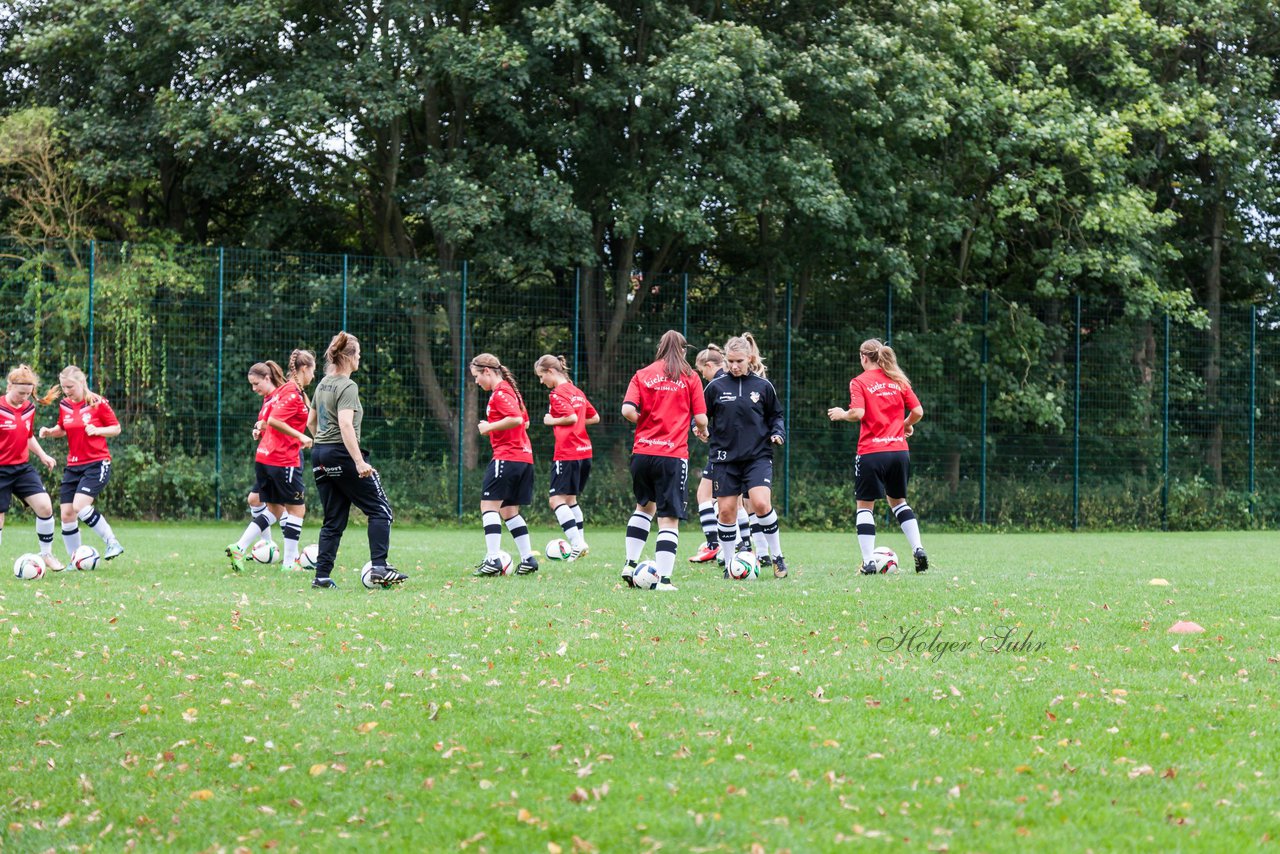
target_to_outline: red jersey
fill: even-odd
[[[880,369],[871,369],[852,379],[850,383],[850,409],[865,409],[861,422],[857,453],[862,454],[892,451],[907,451],[908,447],[904,432],[904,418],[907,411],[920,405],[918,399],[909,385],[904,385],[887,377]]]
[[[522,423],[518,426],[488,433],[492,446],[494,459],[515,462],[533,463],[533,457],[531,445],[527,430],[529,423],[527,416],[521,409],[520,401],[511,385],[503,379],[492,391],[486,409],[486,421],[493,422],[512,416],[522,418]]]
[[[691,372],[673,380],[666,377],[663,361],[655,361],[639,371],[632,377],[623,403],[630,403],[639,413],[632,453],[688,459],[688,438],[692,416],[707,413],[700,377]]]
[[[29,462],[29,450],[28,443],[34,432],[35,405],[29,400],[15,408],[10,404],[7,396],[0,396],[0,466],[22,465]]]
[[[305,431],[308,415],[308,408],[299,387],[291,381],[266,396],[264,403],[268,413],[261,416],[262,420],[274,418],[301,432]],[[265,424],[262,429],[256,460],[267,465],[282,467],[299,467],[301,463],[301,441]]]
[[[553,428],[555,443],[553,459],[566,461],[592,458],[592,447],[587,431],[586,421],[598,414],[583,392],[570,382],[564,382],[550,391],[550,414],[557,418],[573,415],[577,415],[577,421],[569,425],[558,425]]]
[[[90,406],[87,401],[74,402],[64,397],[59,403],[59,424],[66,434],[68,448],[66,464],[71,467],[111,459],[106,437],[88,435],[85,428],[91,424],[98,427],[114,426],[119,423],[113,410],[105,399],[100,399],[96,405]]]

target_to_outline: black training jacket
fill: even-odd
[[[705,385],[704,394],[709,422],[710,462],[743,461],[772,455],[771,436],[777,435],[786,438],[783,414],[775,389],[770,381],[753,373],[738,378],[724,372]]]

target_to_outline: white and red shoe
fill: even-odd
[[[699,563],[708,562],[716,559],[719,554],[720,550],[719,546],[713,547],[705,543],[699,547],[699,549],[696,554],[688,559],[689,563]]]

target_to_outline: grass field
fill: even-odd
[[[866,578],[856,574],[852,536],[784,534],[792,578],[727,583],[711,568],[684,564],[698,537],[686,527],[674,594],[625,590],[616,578],[621,531],[589,531],[593,554],[527,578],[472,579],[481,533],[394,530],[391,560],[412,577],[401,590],[367,592],[350,569],[335,572],[342,589],[313,592],[305,578],[262,565],[233,576],[220,552],[237,527],[118,525],[127,554],[97,571],[0,582],[1,833],[6,850],[112,850],[169,843],[177,850],[352,849],[466,851],[831,851],[851,845],[956,851],[1241,849],[1280,837],[1276,752],[1280,595],[1273,533],[928,536],[931,572]],[[349,566],[365,561],[363,529],[352,528],[342,557]],[[7,530],[3,559],[13,561],[30,531]],[[1200,623],[1203,635],[1167,634],[1179,619]],[[896,530],[880,542],[908,551]]]

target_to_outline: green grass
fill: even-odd
[[[927,538],[935,568],[925,575],[858,577],[852,536],[785,534],[792,578],[735,584],[684,562],[698,538],[686,527],[674,594],[623,590],[616,577],[621,531],[596,530],[590,557],[524,578],[472,579],[480,532],[394,530],[392,559],[411,579],[399,590],[366,592],[347,568],[338,591],[311,591],[305,579],[262,566],[235,577],[220,552],[237,527],[119,525],[128,554],[97,571],[0,582],[0,835],[11,851],[169,844],[177,850],[231,849],[552,850],[831,850],[862,842],[918,850],[1232,850],[1276,838],[1280,822],[1275,762],[1279,597],[1274,534],[939,535]],[[350,566],[365,560],[363,528],[352,528],[343,557]],[[984,650],[1004,626],[1032,648]],[[1166,629],[1184,618],[1203,625],[1205,634],[1174,636]],[[10,525],[3,558],[12,561],[26,532]],[[902,629],[923,631],[914,644],[885,651]],[[880,543],[907,552],[895,530]]]

